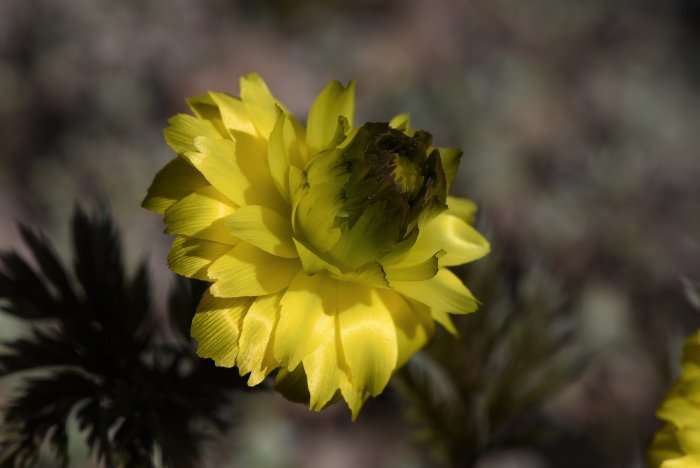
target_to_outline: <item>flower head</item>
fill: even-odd
[[[679,380],[674,384],[657,412],[657,416],[666,423],[656,434],[649,450],[648,457],[650,466],[664,468],[679,468],[700,466],[700,330],[687,339],[684,345],[682,361],[682,374]]]
[[[176,235],[169,256],[169,265],[176,273],[212,283],[200,304],[191,326],[200,356],[214,359],[217,365],[238,367],[241,375],[250,374],[248,383],[256,386],[275,368],[282,368],[277,380],[303,375],[311,409],[319,410],[342,395],[355,417],[365,400],[383,391],[393,372],[426,343],[433,333],[435,320],[454,332],[449,314],[476,311],[478,301],[447,267],[472,261],[488,253],[488,242],[469,224],[475,208],[471,202],[446,195],[458,168],[461,150],[433,146],[429,132],[412,130],[405,114],[388,122],[353,126],[354,84],[344,87],[335,81],[326,86],[311,107],[306,129],[276,100],[258,74],[242,77],[240,99],[216,91],[187,101],[195,115],[176,115],[165,130],[166,141],[179,156],[157,173],[143,206],[164,215],[167,233]]]

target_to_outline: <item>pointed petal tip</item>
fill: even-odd
[[[248,83],[255,82],[261,82],[265,83],[261,75],[257,72],[253,71],[239,77],[239,82],[240,90],[242,91],[244,87],[248,85]]]
[[[150,193],[146,193],[148,194],[141,200],[140,207],[147,210],[152,211],[156,211],[151,207],[153,204],[152,197]]]
[[[254,387],[258,385],[263,381],[265,377],[263,376],[258,375],[258,373],[252,372],[251,372],[247,381],[247,385],[250,387]]]
[[[362,392],[355,388],[348,388],[346,387],[341,390],[344,399],[351,414],[351,418],[352,422],[356,421],[367,397],[366,396],[362,396]]]

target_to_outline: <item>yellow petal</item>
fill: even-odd
[[[433,308],[459,314],[472,312],[477,309],[478,303],[472,294],[456,275],[445,268],[441,268],[433,278],[421,281],[391,281],[391,288],[408,297],[416,300]]]
[[[243,103],[260,136],[268,138],[274,126],[277,119],[276,107],[281,105],[272,95],[264,80],[256,73],[252,73],[240,79],[240,92]]]
[[[436,275],[439,269],[437,256],[432,256],[423,262],[412,265],[385,265],[384,270],[389,281],[416,281],[429,279]]]
[[[196,150],[195,143],[196,138],[202,136],[217,140],[222,137],[212,123],[186,114],[179,114],[169,119],[170,126],[166,128],[163,133],[167,144],[178,154],[183,155],[187,152]]]
[[[289,173],[290,159],[288,151],[288,145],[285,140],[284,133],[285,123],[286,119],[284,113],[278,109],[278,117],[270,136],[267,155],[271,176],[279,193],[288,203],[290,199],[289,184]]]
[[[223,123],[227,130],[257,135],[257,131],[243,103],[240,99],[224,93],[216,92],[210,92],[209,94],[218,107],[220,112]]]
[[[445,173],[448,190],[452,183],[456,177],[461,157],[463,153],[461,149],[457,148],[435,147],[439,152],[444,172]],[[435,148],[431,147],[428,151],[428,154]]]
[[[348,375],[349,371],[343,355],[340,340],[338,313],[338,281],[330,280],[323,280],[323,289],[318,291],[322,297],[321,302],[323,313],[331,317],[331,326],[319,337],[321,340],[315,350],[302,359],[303,369],[306,376],[309,395],[309,406],[311,410],[319,411],[335,398],[342,385],[349,385]],[[328,320],[324,317],[324,323]],[[294,372],[298,372],[299,368]]]
[[[293,240],[301,262],[303,271],[308,275],[312,275],[324,271],[328,273],[334,278],[344,281],[362,284],[368,286],[384,288],[390,286],[385,273],[381,264],[377,262],[369,262],[355,270],[350,271],[343,273],[339,268],[323,258],[324,256],[313,251],[303,242],[297,239]]]
[[[332,276],[347,282],[351,282],[373,287],[384,288],[388,288],[389,286],[384,270],[381,264],[377,262],[369,262],[356,270],[350,271],[346,273],[336,273],[337,268],[331,270]]]
[[[369,262],[377,259],[387,252],[387,246],[380,242],[373,242],[374,239],[381,239],[385,234],[387,226],[381,222],[384,221],[384,203],[374,203],[365,209],[350,229],[344,232],[329,253],[341,269],[350,270],[357,269]]]
[[[671,424],[665,424],[656,434],[652,442],[648,455],[648,462],[651,467],[658,467],[663,466],[664,460],[683,457],[684,454],[677,440],[677,429]]]
[[[245,242],[241,243],[222,256],[211,265],[208,270],[209,279],[217,281],[210,288],[212,294],[218,297],[259,296],[275,293],[287,287],[296,273],[300,270],[300,262],[296,259],[285,259],[265,252]]]
[[[236,146],[233,141],[225,140],[216,140],[201,137],[196,139],[196,151],[187,152],[184,157],[218,190],[225,196],[240,206],[247,204],[245,194],[252,186],[251,182],[241,172],[236,160]]]
[[[661,468],[696,468],[700,467],[700,457],[693,454],[686,454],[680,458],[676,458],[664,461],[660,467]]]
[[[403,263],[410,263],[412,259],[421,259],[430,257],[441,250],[446,253],[439,258],[440,265],[451,266],[471,262],[484,256],[490,251],[490,246],[487,240],[471,226],[461,219],[447,213],[441,213],[430,221],[420,228],[418,237],[407,258]]]
[[[187,104],[193,112],[198,118],[210,121],[217,130],[219,134],[222,138],[229,138],[229,134],[223,123],[223,121],[219,107],[209,93],[204,95],[198,96],[186,99]]]
[[[199,189],[209,185],[205,178],[190,164],[185,160],[179,157],[170,162],[162,169],[157,173],[151,185],[145,198],[142,203],[142,207],[160,214],[164,214],[166,210],[178,201]]]
[[[186,99],[188,106],[198,118],[208,120],[221,120],[221,115],[217,104],[209,93],[203,95],[187,98]]]
[[[333,140],[338,142],[336,148],[341,150],[347,148],[352,142],[357,135],[360,129],[359,127],[351,128],[346,118],[341,116],[338,120],[338,124],[336,129],[336,133],[334,136],[331,144],[333,144]]]
[[[304,165],[301,148],[295,125],[292,118],[287,116],[282,110],[278,108],[278,117],[275,125],[271,133],[267,150],[267,158],[271,176],[277,189],[286,201],[290,202],[290,194],[289,171],[292,164],[299,168],[303,168]]]
[[[213,297],[207,289],[202,298],[192,322],[191,331],[192,336],[197,342],[197,356],[214,359],[216,366],[233,367],[238,353],[238,341],[243,317],[253,301],[249,298],[234,298],[226,299]]]
[[[700,379],[694,371],[689,372],[683,369],[682,375],[682,379],[674,384],[674,392],[683,396],[683,400],[688,402],[691,405],[696,405],[700,406]],[[700,422],[698,422],[699,426]]]
[[[456,337],[460,336],[457,329],[453,322],[451,316],[447,312],[437,309],[431,309],[431,316],[435,321],[441,325],[451,334]]]
[[[674,423],[679,428],[688,426],[697,422],[696,421],[697,407],[686,398],[681,397],[678,393],[679,387],[684,384],[683,378],[672,387],[672,396],[668,396],[656,413],[659,419]]]
[[[272,295],[257,297],[247,312],[243,320],[241,334],[239,340],[239,350],[237,358],[237,365],[241,376],[250,373],[248,385],[253,386],[258,384],[274,369],[280,365],[274,358],[274,338],[275,330],[279,316],[279,302],[282,294],[272,294]]]
[[[331,81],[318,96],[311,108],[308,116],[306,140],[311,156],[328,147],[334,136],[338,125],[339,116],[346,117],[350,127],[353,127],[354,107],[354,97],[355,85],[351,81],[347,88],[343,87],[338,81]]]
[[[334,226],[335,217],[340,207],[338,203],[340,191],[338,187],[326,184],[309,187],[305,196],[301,197],[295,207],[293,218],[295,237],[314,247],[319,254],[327,253],[341,239],[341,230]]]
[[[389,124],[392,128],[403,131],[409,125],[410,117],[408,113],[402,113],[397,115],[390,120]]]
[[[290,209],[289,204],[278,191],[271,174],[268,159],[268,142],[260,137],[236,131],[231,132],[236,144],[236,160],[240,169],[247,178],[252,181],[256,197],[263,194],[268,194],[271,201],[280,213],[287,213]]]
[[[206,186],[189,195],[170,207],[165,214],[164,221],[168,226],[165,231],[166,234],[178,234],[201,239],[205,239],[225,244],[236,245],[238,241],[224,224],[225,219],[236,211],[236,206],[212,186]]]
[[[239,206],[248,205],[263,205],[283,213],[287,209],[286,205],[280,195],[274,190],[266,190],[264,186],[270,177],[266,162],[238,152],[236,143],[229,140],[215,140],[204,137],[198,137],[195,142],[199,152],[189,152],[184,155],[204,176],[215,188]]]
[[[402,131],[405,134],[412,137],[415,133],[415,130],[411,127],[410,122],[410,117],[408,113],[403,113],[397,115],[391,119],[389,123],[392,128]]]
[[[304,272],[309,275],[313,275],[324,270],[336,273],[337,275],[341,274],[340,270],[336,267],[329,263],[314,252],[302,242],[296,239],[293,239]]]
[[[461,219],[470,224],[473,224],[477,210],[477,206],[473,201],[459,197],[447,196],[447,202],[448,206],[447,213],[456,216]]]
[[[306,172],[292,164],[289,169],[289,182],[292,210],[292,219],[294,222],[295,217],[295,213],[299,201],[302,195],[308,190],[306,176]]]
[[[350,378],[344,375],[340,375],[340,388],[342,396],[351,411],[352,421],[355,422],[365,401],[368,399],[369,395],[358,388],[351,382]]]
[[[303,367],[307,377],[307,383],[310,397],[309,406],[312,410],[319,411],[335,397],[343,382],[348,382],[346,367],[338,337],[337,315],[334,319],[334,332],[328,334],[314,352],[303,358]]]
[[[296,258],[298,255],[292,239],[291,220],[280,215],[272,209],[257,205],[248,205],[240,208],[224,222],[233,235],[269,253],[286,258]]]
[[[406,298],[394,291],[384,289],[377,291],[386,309],[390,312],[396,329],[398,349],[397,367],[402,366],[412,356],[426,344],[434,332],[434,325],[430,309],[424,305]]]
[[[296,142],[290,148],[290,163],[299,168],[305,167],[309,160],[308,147],[306,140],[306,130],[299,120],[294,117],[290,113],[286,112],[287,123],[285,125],[285,132],[287,132],[287,126],[292,128]]]
[[[700,457],[700,431],[695,427],[684,427],[678,431],[677,436],[679,444],[685,454],[691,454]],[[697,407],[693,410],[697,412]]]
[[[173,242],[168,257],[168,266],[176,273],[188,277],[198,279],[205,281],[210,281],[207,272],[207,268],[216,260],[231,250],[232,246],[206,240],[190,238],[183,236],[178,236]]]
[[[398,353],[397,336],[392,316],[378,289],[347,283],[339,282],[337,286],[338,315],[340,340],[344,357],[350,371],[350,380],[354,389],[359,392],[360,398],[348,402],[354,415],[357,413],[361,404],[367,397],[378,395],[384,389],[397,365]]]
[[[300,270],[294,278],[282,297],[281,303],[280,318],[276,333],[275,346],[275,355],[276,359],[291,370],[297,367],[301,360],[316,349],[329,335],[334,335],[335,299],[331,293],[335,288],[336,280],[332,280],[322,273],[310,277]]]

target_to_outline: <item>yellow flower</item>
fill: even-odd
[[[354,127],[354,84],[344,87],[336,81],[329,83],[311,106],[306,129],[276,100],[257,73],[240,80],[241,99],[215,91],[187,101],[195,115],[177,115],[171,119],[164,138],[178,156],[158,173],[142,206],[164,215],[166,233],[176,235],[169,256],[169,265],[176,273],[212,283],[199,306],[191,327],[200,356],[214,359],[217,365],[237,368],[251,386],[259,383],[274,369],[281,368],[277,380],[304,375],[310,409],[319,410],[342,395],[355,417],[366,399],[382,392],[393,373],[433,335],[435,321],[454,332],[449,313],[465,314],[478,308],[473,295],[447,267],[472,261],[488,253],[488,243],[469,223],[476,207],[467,200],[446,196],[457,171],[461,150],[432,146],[430,133],[411,130],[406,114],[395,117],[390,123],[371,123]]]
[[[656,434],[649,450],[648,457],[649,464],[653,467],[668,468],[693,468],[700,467],[700,330],[687,339],[684,345],[682,364],[682,373],[680,379],[674,384],[657,412],[657,416],[666,423]]]

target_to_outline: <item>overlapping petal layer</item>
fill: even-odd
[[[354,128],[354,86],[331,82],[311,106],[306,129],[274,98],[263,79],[254,73],[240,79],[241,98],[214,91],[187,101],[194,114],[173,116],[164,137],[177,156],[157,174],[142,205],[165,216],[166,233],[175,235],[168,261],[177,274],[210,282],[192,324],[192,334],[198,343],[198,354],[249,376],[249,385],[256,385],[278,367],[280,387],[302,384],[310,408],[317,410],[342,397],[355,417],[366,399],[381,393],[393,373],[432,337],[436,321],[454,333],[450,315],[473,312],[479,303],[448,267],[476,260],[489,252],[489,244],[471,225],[475,209],[473,202],[446,195],[456,175],[461,150],[432,146],[430,134],[411,129],[407,115],[399,115],[387,124],[367,124]]]

